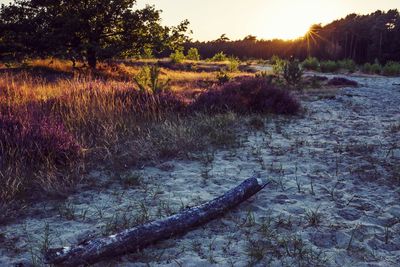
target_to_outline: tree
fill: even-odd
[[[32,55],[46,56],[51,55],[64,56],[73,60],[77,57],[85,58],[90,67],[95,68],[98,60],[120,56],[127,56],[140,53],[144,48],[151,46],[157,54],[168,48],[175,49],[187,40],[186,33],[189,24],[187,20],[175,27],[166,27],[161,25],[160,10],[156,10],[154,6],[147,6],[143,9],[133,10],[136,0],[16,0],[11,5],[2,5],[0,15],[0,39],[5,47],[12,51]],[[4,44],[12,44],[8,46]]]

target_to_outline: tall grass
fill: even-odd
[[[82,171],[100,165],[113,168],[114,173],[125,167],[145,162],[152,162],[164,157],[182,156],[190,151],[204,149],[210,146],[221,146],[230,145],[235,142],[235,126],[238,120],[237,116],[231,112],[244,113],[255,112],[285,114],[295,114],[299,108],[299,103],[283,90],[271,87],[264,79],[240,78],[219,87],[212,84],[207,85],[210,90],[195,98],[179,92],[160,90],[140,90],[132,80],[139,68],[132,68],[129,64],[105,65],[100,71],[102,75],[86,74],[74,75],[71,64],[59,62],[56,70],[59,74],[49,79],[46,71],[39,76],[29,68],[26,72],[16,68],[4,70],[0,79],[0,202],[23,198],[40,196],[39,192],[58,193],[69,190],[82,178]],[[215,74],[211,73],[178,72],[162,68],[157,74],[164,78],[170,75],[173,80],[188,83],[192,86],[205,78],[209,83]],[[208,115],[211,105],[219,110],[220,115]],[[44,65],[49,67],[50,62],[34,62],[35,66]],[[130,79],[121,78],[129,75]],[[66,77],[64,73],[73,74]],[[218,83],[214,77],[214,84]]]

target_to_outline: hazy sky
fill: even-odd
[[[231,39],[238,39],[250,34],[264,39],[277,38],[294,38],[303,36],[311,25],[315,23],[327,23],[335,19],[345,16],[350,13],[366,14],[374,11],[378,9],[385,10],[397,8],[400,9],[400,0],[137,0],[138,7],[143,7],[147,4],[154,5],[159,9],[163,10],[162,16],[164,25],[175,25],[185,19],[189,19],[193,33],[191,37],[195,40],[210,40],[217,39],[220,35],[224,33]],[[7,3],[7,0],[0,0],[0,3]]]

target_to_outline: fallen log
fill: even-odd
[[[175,235],[184,233],[195,227],[214,219],[223,213],[243,202],[263,189],[267,184],[261,180],[253,177],[244,181],[243,183],[227,192],[223,195],[207,203],[194,207],[188,209],[178,214],[159,220],[135,227],[107,237],[94,239],[69,247],[50,249],[44,254],[46,263],[64,266],[75,266],[93,264],[103,260],[108,259],[137,251],[158,241],[169,238]]]

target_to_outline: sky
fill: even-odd
[[[287,39],[293,39],[303,36],[312,24],[319,23],[325,24],[345,16],[351,13],[366,14],[373,12],[379,9],[384,11],[396,8],[400,10],[400,0],[137,0],[137,7],[142,8],[149,4],[163,11],[162,16],[163,24],[170,26],[176,25],[187,18],[190,22],[190,29],[194,32],[190,37],[194,40],[204,41],[218,39],[223,33],[232,40],[241,39],[248,35],[253,35],[261,39],[272,39],[276,38]],[[0,3],[6,3],[10,0],[0,0]]]
[[[231,39],[241,39],[249,34],[265,39],[281,38],[286,39],[291,39],[303,36],[312,24],[319,23],[325,24],[352,13],[367,14],[379,10],[400,9],[400,0],[138,0],[138,6],[143,7],[147,4],[155,5],[157,9],[163,10],[162,16],[164,25],[175,25],[187,18],[191,23],[190,27],[193,32],[192,39],[201,41],[214,40],[224,34]]]

